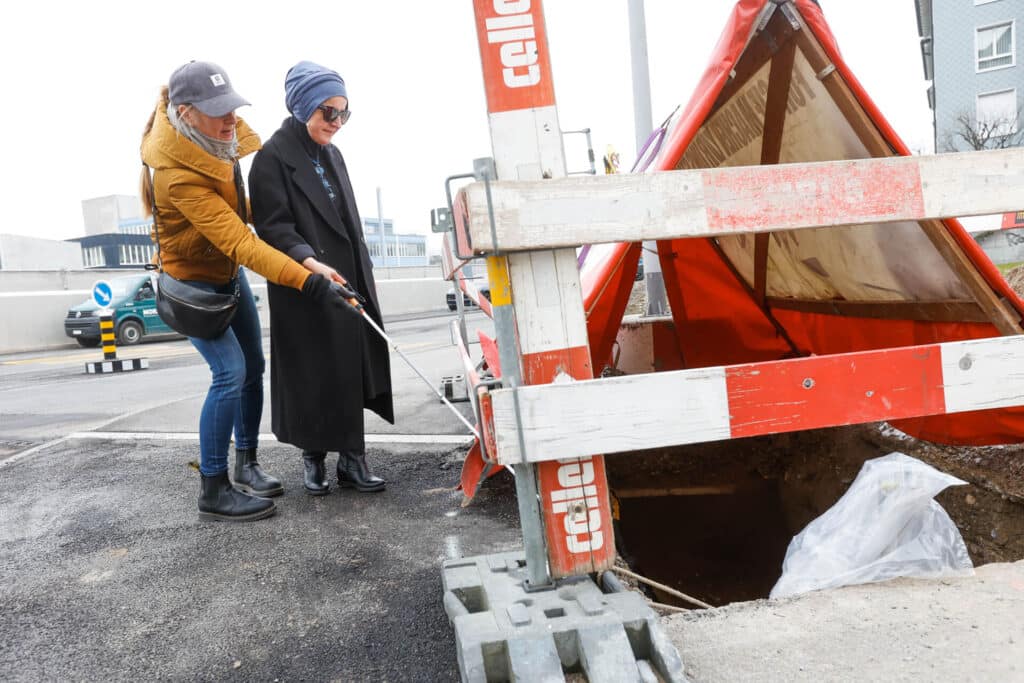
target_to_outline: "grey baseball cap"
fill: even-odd
[[[190,104],[206,115],[216,117],[224,116],[238,107],[251,104],[235,92],[225,71],[217,65],[210,62],[192,61],[180,67],[173,72],[169,81],[169,98],[172,105]]]

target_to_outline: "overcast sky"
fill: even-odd
[[[4,94],[0,117],[4,137],[1,232],[60,239],[83,235],[81,199],[137,192],[139,136],[161,86],[175,67],[192,59],[214,61],[226,70],[238,91],[254,105],[239,112],[266,140],[285,116],[283,81],[288,67],[305,58],[335,68],[346,80],[353,117],[334,140],[346,157],[362,215],[377,216],[376,187],[382,187],[384,216],[395,220],[398,233],[429,233],[429,209],[444,205],[444,177],[471,170],[472,158],[491,155],[472,8],[470,0],[376,0],[261,4],[224,1],[216,4],[116,2],[7,3],[0,31],[0,67]],[[613,144],[627,169],[635,154],[626,0],[546,0],[545,7],[560,120],[563,131],[591,127],[597,157]],[[820,0],[847,62],[910,148],[931,151],[931,115],[927,105],[912,0]],[[690,97],[734,2],[727,0],[645,0],[654,124]],[[570,140],[566,144],[570,171],[586,167],[583,148]]]

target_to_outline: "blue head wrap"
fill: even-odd
[[[311,119],[317,107],[330,98],[338,96],[348,97],[344,81],[337,72],[309,61],[301,61],[292,67],[287,73],[285,82],[286,106],[295,118],[304,124]]]

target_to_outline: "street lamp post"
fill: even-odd
[[[653,129],[644,6],[644,0],[628,0],[634,112],[634,121],[637,155],[642,149]],[[642,246],[647,303],[646,316],[661,315],[667,313],[667,301],[663,277],[658,256],[656,241],[643,241]]]

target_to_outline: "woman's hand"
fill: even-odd
[[[347,282],[336,270],[312,257],[308,257],[302,261],[302,265],[311,272],[323,276],[329,280],[342,284],[347,284]]]

